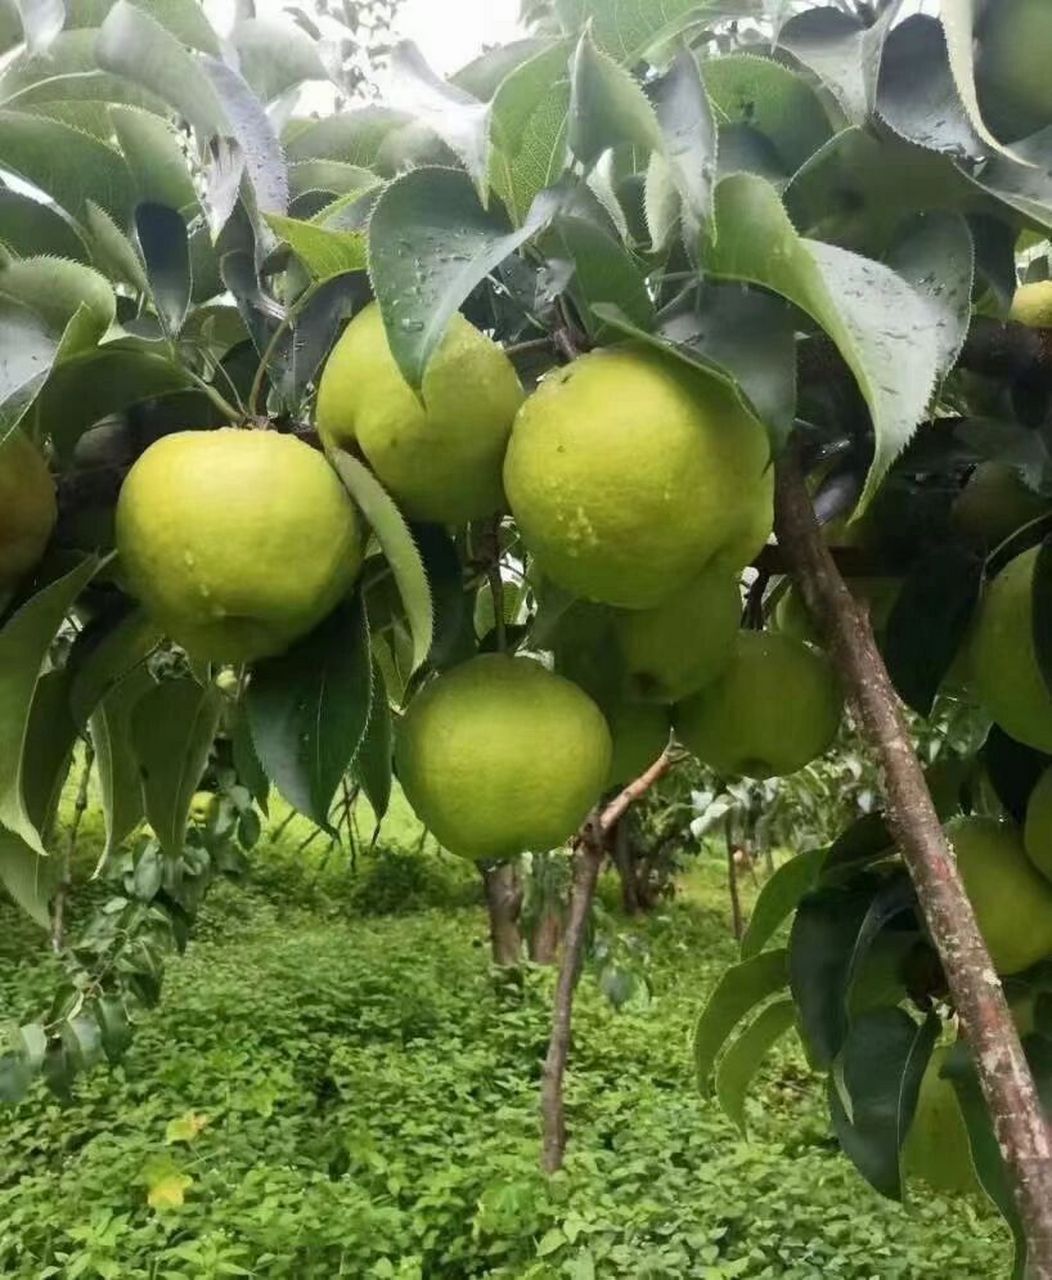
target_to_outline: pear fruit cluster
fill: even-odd
[[[21,430],[15,429],[0,444],[0,598],[11,592],[33,571],[44,552],[58,518],[54,483],[43,455]]]

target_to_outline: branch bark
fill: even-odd
[[[493,961],[496,965],[507,968],[516,966],[521,962],[522,940],[519,922],[522,900],[522,892],[515,866],[510,863],[504,863],[491,867],[481,868],[488,913]]]
[[[981,1084],[1028,1244],[1030,1280],[1052,1280],[1052,1140],[1015,1026],[957,869],[955,859],[934,807],[895,692],[874,639],[867,612],[857,606],[822,539],[797,462],[790,451],[778,464],[776,482],[776,532],[807,605],[827,636],[829,651],[867,739],[883,770],[887,823],[909,868],[932,938],[939,952],[962,1028],[974,1055]]]
[[[675,758],[667,749],[646,772],[628,786],[598,814],[590,818],[574,841],[574,870],[568,919],[563,945],[563,951],[553,1004],[552,1030],[542,1073],[541,1098],[542,1128],[541,1165],[545,1172],[552,1173],[561,1168],[565,1156],[566,1140],[564,1081],[571,1037],[573,1000],[582,965],[586,929],[606,848],[605,836],[622,818],[631,805],[643,797],[673,766]]]
[[[66,917],[66,907],[71,884],[73,858],[76,850],[80,826],[89,803],[89,788],[95,753],[92,743],[88,739],[85,744],[82,770],[77,789],[67,841],[62,852],[60,880],[57,886],[52,905],[51,932],[51,944],[54,954],[61,954],[65,947]]]

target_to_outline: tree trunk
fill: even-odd
[[[563,935],[563,920],[561,911],[557,908],[547,907],[541,913],[531,932],[529,940],[529,953],[531,961],[540,965],[553,965],[557,957],[559,948]]]
[[[619,877],[622,905],[625,914],[630,916],[638,914],[641,910],[636,869],[634,862],[627,824],[619,821],[611,830],[608,842],[612,855],[612,861]]]
[[[493,962],[503,967],[518,966],[522,955],[522,939],[519,922],[522,899],[522,892],[516,867],[510,863],[503,863],[498,865],[481,869],[488,912]]]
[[[888,826],[910,870],[931,936],[939,952],[962,1029],[971,1049],[1028,1245],[1030,1280],[1052,1280],[1052,1141],[1020,1040],[960,877],[952,851],[935,810],[894,689],[875,642],[867,611],[857,606],[823,540],[796,460],[789,452],[778,464],[776,482],[776,528],[779,542],[806,603],[827,638],[829,649],[864,736],[882,766]]]

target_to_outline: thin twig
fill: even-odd
[[[1052,1138],[1001,986],[980,933],[951,848],[936,811],[910,738],[902,709],[874,639],[867,610],[857,606],[821,536],[800,468],[791,452],[779,462],[776,475],[776,531],[811,614],[819,622],[863,734],[882,767],[888,827],[910,871],[929,930],[941,960],[964,1035],[973,1052],[980,1081],[1027,1241],[1030,1280],[1052,1280]]]

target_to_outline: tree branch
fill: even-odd
[[[973,1050],[980,1080],[1028,1243],[1031,1280],[1052,1280],[1052,1141],[1015,1025],[981,935],[911,742],[901,707],[873,637],[867,611],[855,603],[822,539],[797,462],[790,452],[778,464],[776,482],[776,532],[806,602],[827,638],[830,653],[857,716],[858,722],[883,771],[887,821],[912,876],[928,927],[939,953],[966,1040]]]
[[[84,762],[76,793],[73,812],[67,840],[62,854],[61,877],[57,886],[52,906],[51,946],[54,954],[60,954],[65,946],[65,911],[71,883],[72,860],[76,850],[80,826],[89,802],[89,789],[91,773],[95,757],[94,745],[88,739],[85,743]]]
[[[646,772],[628,786],[598,814],[593,814],[574,840],[574,867],[568,921],[564,938],[562,959],[553,1003],[552,1029],[542,1073],[541,1100],[542,1126],[541,1166],[545,1172],[552,1173],[561,1168],[565,1154],[566,1134],[563,1086],[570,1045],[573,1001],[582,965],[586,930],[598,879],[606,851],[605,835],[618,823],[630,807],[644,796],[669,770],[678,759],[667,749]]]

